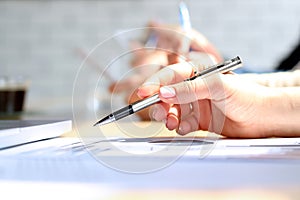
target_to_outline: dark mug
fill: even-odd
[[[16,77],[0,76],[0,115],[11,115],[15,114],[20,113],[24,110],[24,105],[26,93],[28,86],[28,81],[27,81],[22,77]]]

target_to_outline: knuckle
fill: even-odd
[[[198,86],[197,81],[193,80],[194,81],[189,81],[187,85],[187,94],[190,95],[193,100],[194,100],[198,99]]]

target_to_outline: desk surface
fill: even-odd
[[[300,182],[300,159],[212,159],[189,157],[181,157],[169,165],[150,173],[135,174],[117,171],[102,163],[86,151],[77,151],[75,147],[68,151],[61,151],[65,144],[59,145],[60,141],[67,138],[60,138],[61,140],[47,141],[38,148],[29,150],[24,147],[17,153],[11,152],[10,156],[0,154],[0,188],[5,189],[4,196],[14,194],[12,189],[22,191],[30,197],[47,194],[51,197],[57,197],[53,191],[60,189],[59,196],[68,195],[77,199],[96,199],[102,197],[106,199],[138,199],[147,197],[149,199],[197,199],[201,197],[205,199],[264,199],[268,198],[277,199],[298,199]],[[95,132],[89,132],[91,127],[89,123],[78,129],[84,132],[78,135],[85,138],[93,137],[101,132],[113,137],[120,136],[118,131],[121,127],[125,132],[132,129],[132,125],[127,123],[102,127]],[[160,161],[158,157],[154,157],[152,160],[141,157],[137,159],[131,156],[114,155],[113,159],[119,163],[125,163],[133,166],[142,163],[147,166]],[[159,130],[155,136],[173,136],[177,134],[163,129],[160,123],[151,124],[152,129]],[[146,123],[138,123],[134,127],[144,128],[150,125]],[[77,131],[64,135],[68,137],[77,137]],[[207,132],[198,132],[197,136],[206,136]]]

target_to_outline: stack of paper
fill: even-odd
[[[71,120],[55,121],[53,120],[38,120],[40,121],[24,120],[19,121],[17,120],[4,120],[0,122],[0,150],[32,142],[58,137],[64,133],[72,130],[72,124]]]

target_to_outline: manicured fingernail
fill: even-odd
[[[162,97],[167,98],[171,98],[176,96],[176,93],[174,88],[166,86],[160,88],[160,93]]]

